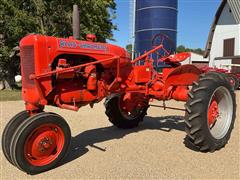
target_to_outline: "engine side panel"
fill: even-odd
[[[37,79],[38,82],[36,87],[36,82],[30,78],[30,75],[40,76],[41,74],[48,73],[55,70],[60,57],[66,57],[66,61],[73,62],[71,66],[79,65],[83,59],[85,64],[87,60],[81,57],[88,57],[89,62],[98,61],[101,66],[103,70],[101,78],[107,77],[108,79],[112,79],[116,74],[117,61],[113,60],[102,62],[101,61],[109,58],[116,57],[120,57],[120,67],[124,67],[126,68],[121,68],[119,73],[123,79],[127,78],[127,75],[131,68],[130,57],[128,53],[122,48],[112,45],[104,43],[97,43],[85,41],[80,41],[72,39],[67,39],[51,37],[40,35],[29,35],[22,39],[20,43],[21,55],[21,61],[23,80],[23,100],[31,104],[41,104],[41,96],[49,101],[47,102],[54,102],[55,97],[54,94],[60,89],[64,88],[56,83],[56,75],[52,75]],[[70,76],[62,75],[58,75],[58,78],[62,78],[67,77],[66,79],[77,81],[83,81],[83,79],[79,78],[77,80],[77,76],[74,71]],[[72,99],[82,100],[77,93],[76,98],[69,92]],[[65,99],[68,96],[66,92],[64,92],[64,101],[70,101]],[[81,91],[75,91],[78,92],[84,92],[85,85],[83,85]],[[39,93],[39,89],[41,89],[42,95]],[[74,86],[73,89],[77,89]],[[69,88],[71,91],[71,87],[68,87]],[[92,101],[93,97],[90,98]]]

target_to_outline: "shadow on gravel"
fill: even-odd
[[[67,157],[65,158],[60,166],[76,159],[88,152],[88,150],[87,146],[90,146],[104,152],[107,149],[96,146],[96,143],[102,142],[110,140],[123,138],[125,136],[131,133],[134,133],[145,130],[159,130],[167,132],[169,132],[172,130],[185,131],[184,117],[180,116],[174,116],[156,117],[152,117],[146,116],[141,124],[137,128],[125,130],[119,129],[113,126],[107,127],[88,130],[83,132],[72,138],[71,146],[68,153]]]

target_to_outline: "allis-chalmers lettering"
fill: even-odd
[[[62,48],[81,48],[85,49],[96,50],[107,51],[107,47],[103,45],[96,44],[92,44],[80,42],[71,41],[63,40],[61,39],[59,42],[59,47]]]

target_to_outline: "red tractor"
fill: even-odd
[[[203,73],[212,72],[216,72],[225,73],[227,76],[230,82],[236,91],[237,90],[240,88],[240,73],[234,73],[230,71],[229,70],[216,68],[206,66],[202,68],[201,69]]]
[[[180,65],[180,62],[189,57],[189,53],[172,54],[170,49],[165,47],[163,43],[169,40],[165,35],[157,35],[159,44],[154,44],[153,49],[132,61],[128,53],[120,47],[105,43],[97,43],[95,35],[88,35],[85,42],[71,38],[67,39],[51,37],[40,35],[28,35],[21,40],[20,45],[22,80],[22,97],[25,103],[25,110],[13,117],[5,127],[2,137],[2,146],[3,152],[8,161],[21,170],[31,174],[39,173],[56,167],[66,154],[71,140],[70,128],[62,117],[54,113],[44,112],[44,106],[49,105],[76,111],[81,107],[88,104],[92,106],[105,98],[106,115],[114,126],[125,129],[136,127],[143,120],[152,99],[165,102],[172,99],[186,102],[185,108],[186,112],[185,119],[187,137],[201,152],[212,152],[225,146],[229,139],[233,128],[236,114],[236,102],[234,90],[229,81],[223,73],[214,72],[204,73],[194,65]],[[158,72],[153,65],[153,57],[156,57],[162,66]]]

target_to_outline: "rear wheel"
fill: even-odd
[[[127,93],[122,95],[118,94],[113,94],[107,97],[105,102],[106,114],[109,118],[109,121],[114,125],[119,128],[127,129],[137,127],[140,122],[144,120],[143,119],[147,112],[148,107],[148,101],[143,99],[145,98],[140,94],[136,93]]]
[[[10,146],[10,155],[13,162],[18,168],[30,174],[36,174],[41,172],[46,171],[55,167],[65,155],[67,151],[70,144],[71,136],[70,129],[68,125],[64,119],[60,116],[56,114],[52,113],[40,113],[30,117],[25,122],[21,124],[15,132],[12,138]]]
[[[7,160],[12,164],[14,164],[13,163],[10,157],[10,143],[12,139],[12,137],[17,128],[29,117],[29,115],[27,111],[22,111],[14,116],[7,124],[4,129],[2,136],[2,147],[3,153]]]
[[[234,91],[228,79],[224,74],[214,73],[208,73],[200,76],[199,82],[194,83],[193,87],[189,93],[189,99],[186,105],[186,113],[185,117],[186,129],[187,135],[194,145],[200,149],[200,151],[206,152],[208,151],[212,152],[221,148],[225,146],[230,138],[231,133],[233,128],[236,115],[236,101]]]

